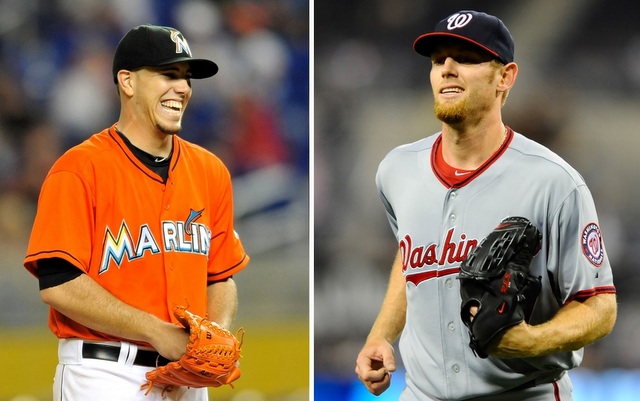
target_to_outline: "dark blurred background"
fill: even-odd
[[[594,196],[618,292],[619,318],[612,335],[587,348],[583,367],[573,372],[576,400],[636,400],[640,391],[640,346],[637,290],[639,282],[637,250],[640,246],[636,232],[640,221],[638,160],[640,156],[640,26],[637,18],[640,5],[632,0],[537,0],[505,1],[356,0],[348,2],[329,0],[315,3],[314,82],[314,367],[316,399],[354,400],[373,399],[354,378],[355,359],[378,312],[397,247],[373,183],[378,164],[391,148],[438,132],[442,125],[433,117],[428,60],[412,51],[413,40],[453,12],[470,8],[497,15],[506,23],[515,39],[519,77],[503,111],[504,121],[517,131],[548,146],[575,167],[583,175]],[[395,399],[402,386],[402,374],[398,374],[392,387],[383,399]]]
[[[213,79],[193,81],[193,96],[185,115],[182,136],[213,151],[228,165],[233,177],[237,227],[252,263],[236,277],[240,299],[237,325],[246,328],[242,377],[234,388],[212,389],[212,400],[307,400],[309,391],[309,64],[309,2],[305,0],[0,0],[0,306],[0,400],[40,401],[49,399],[56,360],[56,340],[46,327],[47,309],[38,297],[37,282],[22,266],[40,187],[51,165],[63,151],[116,122],[120,107],[111,75],[112,54],[119,40],[130,28],[145,23],[174,26],[183,32],[195,57],[212,58],[221,69]],[[289,371],[279,370],[264,374],[274,365],[289,366]]]

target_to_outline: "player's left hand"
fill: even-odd
[[[532,357],[537,355],[537,350],[536,346],[537,342],[534,338],[532,326],[523,321],[517,325],[507,329],[494,338],[487,348],[488,354],[492,356],[505,359],[510,358]]]
[[[523,321],[523,322],[504,331],[491,341],[487,348],[488,354],[502,359],[510,358],[535,356],[535,342],[532,335],[532,326]],[[470,309],[471,321],[477,312],[478,307],[471,307]]]
[[[175,306],[173,310],[174,315],[182,327],[189,331],[189,340],[186,347],[186,351],[178,360],[157,368],[146,373],[147,383],[143,384],[141,389],[148,387],[145,395],[150,393],[154,385],[166,389],[176,386],[187,386],[196,388],[209,387],[218,387],[224,385],[229,385],[233,388],[233,382],[239,378],[241,374],[238,361],[241,356],[241,348],[245,330],[239,329],[236,335],[214,322],[190,312],[184,306]]]
[[[470,341],[469,346],[479,358],[486,358],[489,353],[487,348],[500,333],[522,322],[528,322],[541,289],[541,277],[532,275],[530,271],[530,263],[540,248],[542,234],[527,218],[515,216],[503,219],[498,226],[473,249],[460,266],[459,276],[461,301],[460,318],[469,331]]]

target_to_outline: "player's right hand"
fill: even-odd
[[[187,344],[189,340],[189,332],[180,326],[166,322],[162,322],[160,328],[154,332],[154,340],[149,341],[152,346],[162,356],[172,361],[178,360],[185,353]]]
[[[396,371],[394,351],[392,345],[385,341],[377,343],[367,343],[357,357],[355,371],[359,379],[365,386],[369,392],[376,396],[381,394],[388,389],[391,383],[391,372]]]

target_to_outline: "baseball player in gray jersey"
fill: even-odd
[[[604,246],[593,199],[581,176],[561,158],[543,146],[514,131],[502,122],[501,109],[518,73],[511,34],[499,18],[476,11],[460,11],[440,21],[434,31],[417,37],[413,48],[432,62],[430,77],[435,103],[435,116],[443,122],[442,131],[424,139],[394,149],[382,161],[377,172],[376,183],[399,247],[382,307],[356,362],[356,374],[371,393],[378,395],[387,389],[396,366],[393,344],[400,335],[399,347],[406,373],[406,387],[399,399],[403,401],[447,400],[533,401],[572,400],[571,384],[567,371],[581,364],[585,346],[607,335],[613,329],[617,308],[611,268]],[[524,216],[542,232],[542,243],[530,266],[532,274],[541,277],[542,289],[529,320],[507,329],[490,344],[487,359],[476,356],[469,346],[469,335],[460,318],[460,284],[457,278],[461,262],[502,219],[509,216]]]

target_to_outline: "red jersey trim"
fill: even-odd
[[[434,143],[431,153],[430,161],[432,170],[434,174],[443,185],[448,188],[460,188],[472,181],[487,169],[504,153],[509,146],[514,136],[514,132],[511,128],[507,127],[507,136],[505,140],[498,150],[476,170],[465,176],[462,180],[454,182],[447,179],[443,171],[440,170],[436,162],[442,141],[442,134],[438,137]]]
[[[551,383],[553,384],[554,392],[554,396],[556,401],[561,401],[561,398],[559,385],[556,380]]]
[[[575,300],[579,301],[583,301],[593,296],[601,294],[614,294],[617,292],[615,286],[603,286],[601,287],[596,287],[592,289],[580,291],[570,297],[565,303],[565,305]]]
[[[436,270],[432,270],[420,273],[412,274],[406,276],[406,281],[412,283],[416,286],[422,282],[433,278],[442,277],[453,274],[457,274],[460,270],[460,268],[448,268],[450,269]]]

